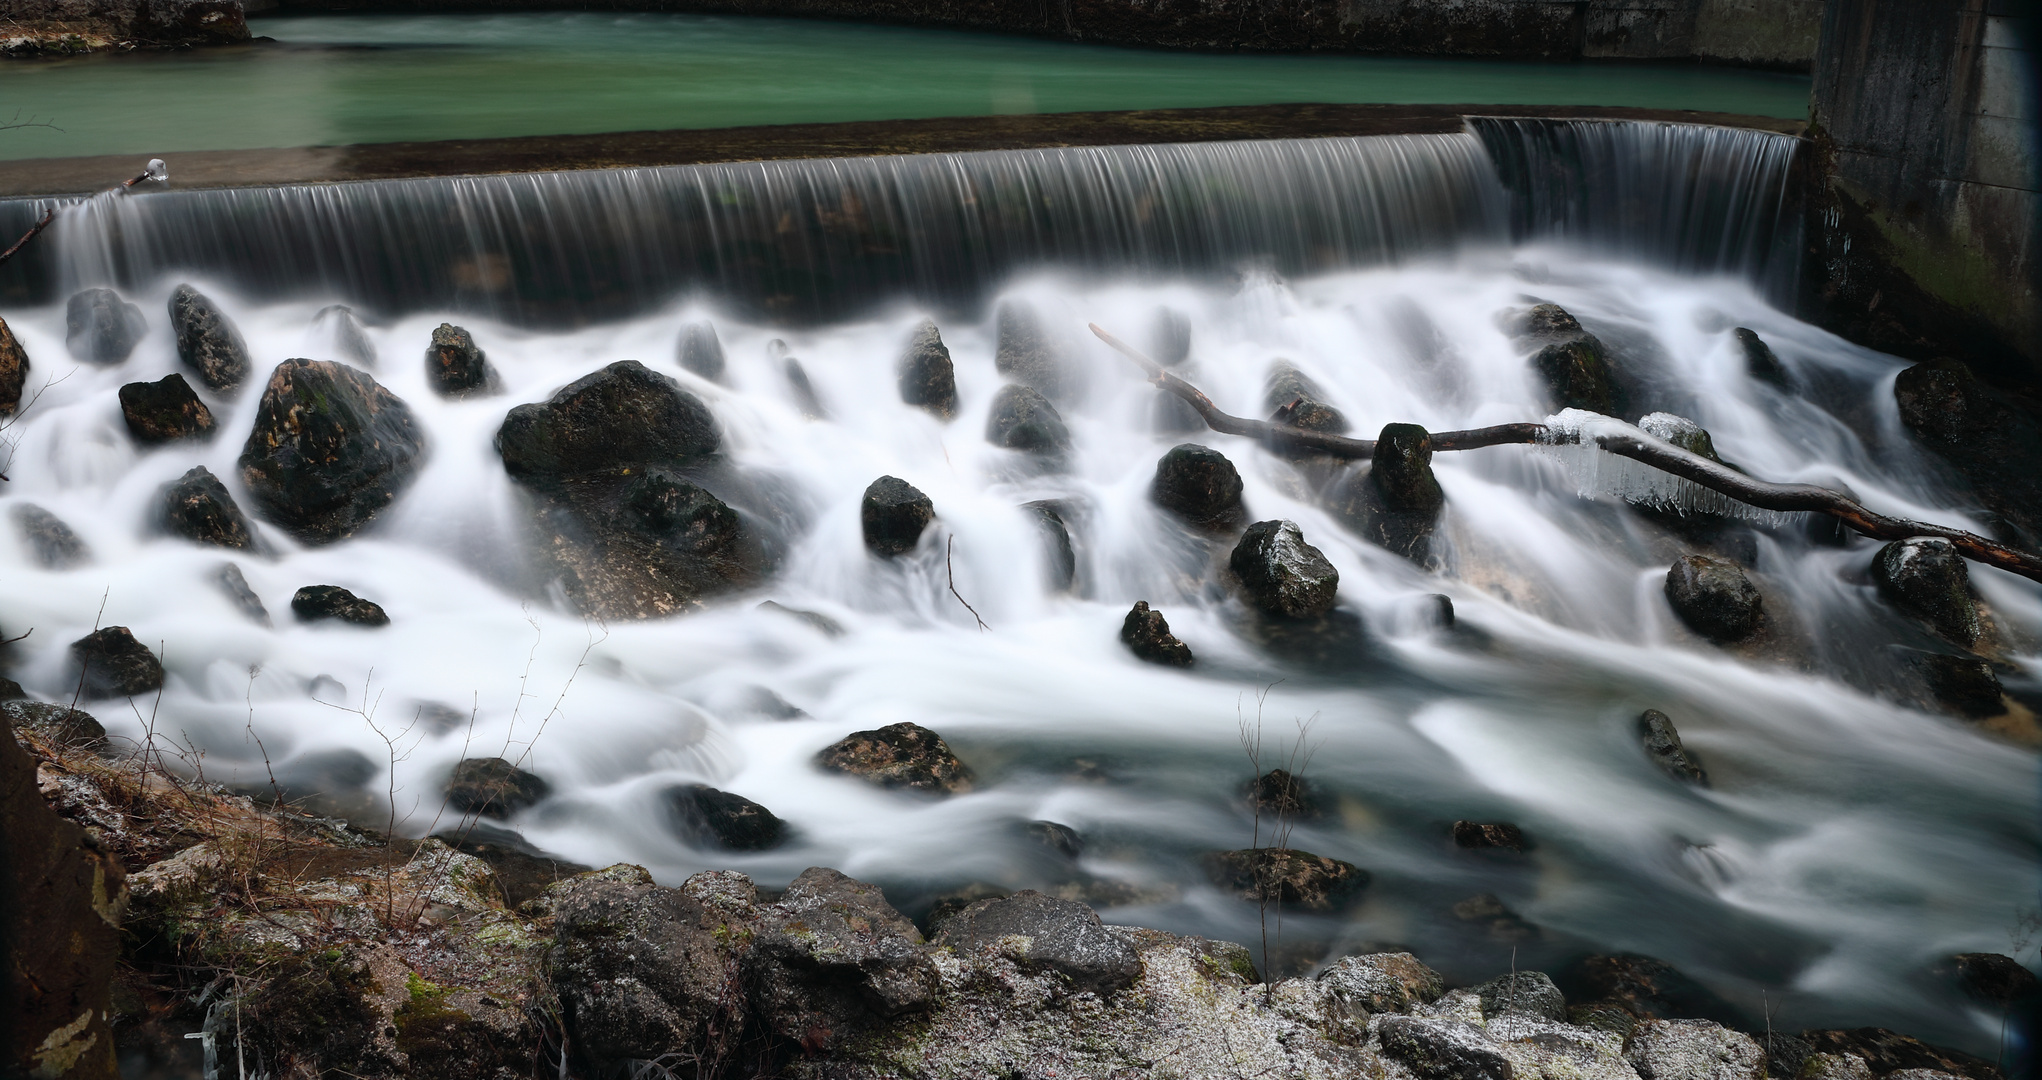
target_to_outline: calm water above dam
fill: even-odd
[[[1594,105],[1703,110],[1791,118],[1806,115],[1809,81],[1803,76],[1684,66],[1515,63],[1336,56],[1207,55],[1143,51],[952,31],[813,21],[649,14],[536,13],[482,16],[349,15],[258,18],[250,27],[275,41],[227,49],[15,63],[0,67],[0,104],[57,127],[18,129],[0,141],[0,159],[279,147],[1023,113],[1315,102]]]

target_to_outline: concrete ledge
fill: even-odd
[[[215,188],[435,176],[1073,146],[1458,132],[1466,115],[1527,116],[1657,121],[1745,127],[1799,135],[1801,121],[1705,112],[1602,107],[1455,105],[1288,105],[1051,114],[641,132],[165,154],[174,188]],[[68,195],[100,191],[134,175],[149,154],[0,161],[0,196]]]

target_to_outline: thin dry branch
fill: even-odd
[[[1878,514],[1843,493],[1813,485],[1772,483],[1754,478],[1668,443],[1626,435],[1601,435],[1595,441],[1602,450],[1640,462],[1762,510],[1822,514],[1869,538],[1890,541],[1922,536],[1946,539],[1966,558],[2042,582],[2042,557],[1959,529]],[[1375,442],[1323,434],[1271,422],[1236,417],[1223,412],[1201,391],[1093,323],[1090,328],[1101,340],[1139,365],[1153,384],[1187,402],[1215,431],[1257,439],[1277,449],[1307,449],[1349,460],[1371,458]],[[1430,433],[1429,440],[1434,451],[1466,450],[1491,446],[1550,442],[1554,436],[1544,424],[1516,423],[1471,430]]]

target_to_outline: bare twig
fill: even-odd
[[[11,246],[0,254],[0,264],[4,264],[52,223],[62,206],[53,205],[39,221]],[[130,189],[144,180],[165,180],[160,159],[152,159],[143,172],[111,189],[108,193],[119,193]],[[32,122],[6,125],[11,127],[54,126]]]
[[[0,639],[0,646],[16,643],[26,638],[32,633],[34,628],[32,627],[26,631],[19,635],[9,638]]]
[[[951,556],[954,548],[954,534],[950,534],[946,541],[946,572],[949,592],[972,614],[982,632],[990,628],[977,611],[961,595],[956,588]]]

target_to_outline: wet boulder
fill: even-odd
[[[1745,371],[1750,378],[1767,383],[1784,391],[1790,391],[1793,385],[1792,378],[1784,365],[1770,347],[1755,331],[1742,327],[1736,327],[1732,332],[1745,362]]]
[[[1349,423],[1340,411],[1326,402],[1326,395],[1319,385],[1289,361],[1279,359],[1273,363],[1265,377],[1265,405],[1272,421],[1314,432],[1337,435],[1344,434],[1349,430]]]
[[[1275,903],[1314,912],[1329,913],[1345,910],[1355,902],[1371,878],[1367,872],[1350,863],[1299,850],[1283,848],[1258,848],[1208,853],[1200,860],[1210,879],[1218,887],[1247,901]]]
[[[823,770],[856,776],[881,787],[913,790],[943,796],[972,790],[973,774],[954,754],[938,734],[917,724],[902,722],[874,730],[855,732],[821,750],[815,760]]]
[[[1025,503],[1023,508],[1039,526],[1046,546],[1049,585],[1059,591],[1067,591],[1074,587],[1077,567],[1075,550],[1070,531],[1066,524],[1062,507],[1052,499]]]
[[[683,325],[677,349],[677,361],[682,368],[702,378],[713,381],[721,381],[726,365],[725,353],[713,325],[705,321]]]
[[[1071,448],[1071,436],[1060,414],[1045,396],[1031,387],[1019,384],[1008,384],[996,393],[989,412],[986,433],[987,441],[1002,448],[1049,457],[1059,456]]]
[[[173,373],[156,382],[139,382],[122,385],[118,394],[124,420],[135,441],[144,446],[153,446],[180,440],[208,438],[215,432],[215,422],[210,411],[179,373]]]
[[[879,889],[826,868],[810,868],[795,878],[777,903],[764,907],[743,966],[751,1007],[776,1033],[815,1054],[890,1019],[932,1007],[941,979],[918,928],[888,904]]]
[[[1690,419],[1666,412],[1654,412],[1641,417],[1637,426],[1648,435],[1719,464],[1723,463],[1708,431]]]
[[[325,543],[346,538],[370,522],[414,480],[426,453],[426,436],[407,405],[360,370],[339,363],[294,359],[281,363],[271,375],[257,409],[254,426],[238,461],[243,481],[259,512],[304,542]]]
[[[1664,961],[1637,954],[1597,954],[1573,962],[1557,981],[1570,999],[1614,1004],[1635,1017],[1701,1017],[1733,1024],[1738,1018],[1735,1009],[1701,984]]]
[[[31,367],[28,356],[4,320],[0,318],[0,416],[11,416],[18,408],[26,388],[27,377]]]
[[[1538,304],[1515,318],[1509,328],[1521,346],[1534,350],[1530,361],[1556,409],[1576,408],[1606,415],[1618,415],[1622,403],[1608,351],[1602,340],[1584,331],[1576,318],[1556,304]]]
[[[1983,719],[2000,715],[2008,711],[2003,695],[2004,687],[1989,661],[1974,656],[1932,653],[1918,655],[1916,665],[1933,699],[1956,714],[1971,719]]]
[[[1637,719],[1638,736],[1650,759],[1671,777],[1683,781],[1707,785],[1707,775],[1685,749],[1671,718],[1659,710],[1647,709]]]
[[[238,329],[213,301],[186,284],[180,284],[168,299],[168,312],[180,360],[200,377],[201,381],[216,393],[229,392],[239,387],[251,373],[250,355]]]
[[[562,1019],[576,1052],[598,1069],[623,1067],[624,1063],[665,1059],[677,1050],[700,1045],[714,1025],[741,1022],[741,1012],[726,1000],[726,988],[736,959],[730,943],[741,938],[727,916],[681,890],[657,886],[641,869],[620,867],[578,876],[548,889],[543,902],[553,911],[554,944],[546,960],[548,980],[560,997]]]
[[[433,330],[425,357],[427,384],[442,397],[459,398],[496,392],[500,385],[499,378],[468,330],[448,323],[443,323]]]
[[[778,846],[786,837],[786,824],[763,806],[741,796],[700,784],[686,784],[669,789],[662,795],[676,832],[685,840],[694,845],[740,851],[760,851]]]
[[[1501,1053],[1500,1044],[1477,1026],[1458,1020],[1441,1017],[1391,1016],[1376,1024],[1375,1033],[1384,1054],[1407,1069],[1420,1080],[1513,1080],[1512,1063]]]
[[[1167,622],[1161,613],[1150,608],[1146,601],[1138,601],[1125,618],[1120,633],[1121,641],[1141,660],[1166,666],[1191,666],[1193,657],[1187,645],[1171,634]]]
[[[1747,640],[1759,630],[1763,620],[1762,598],[1741,567],[1728,560],[1700,555],[1687,555],[1674,562],[1667,575],[1663,592],[1677,617],[1688,628],[1713,643],[1724,644]]]
[[[1967,564],[1950,541],[1934,537],[1915,537],[1886,544],[1875,554],[1870,571],[1882,597],[1906,614],[1924,624],[1949,641],[1968,648],[1975,644],[1981,631],[1976,606],[1972,599]]]
[[[1242,791],[1252,809],[1260,815],[1281,821],[1303,821],[1323,818],[1327,812],[1326,801],[1310,781],[1285,769],[1272,769],[1245,783]]]
[[[570,384],[542,403],[520,405],[510,411],[496,435],[496,446],[511,477],[529,485],[546,489],[575,476],[630,466],[684,466],[714,454],[720,447],[720,433],[707,407],[670,377],[653,372],[635,361],[619,361]]]
[[[619,507],[631,520],[629,526],[662,537],[666,543],[690,553],[704,555],[725,550],[737,542],[743,527],[738,513],[705,489],[666,470],[648,469],[626,479],[620,488]]]
[[[946,422],[955,417],[958,399],[953,362],[949,351],[942,341],[938,328],[932,320],[924,320],[914,331],[898,367],[898,383],[901,399],[905,404],[922,409]]]
[[[100,629],[72,643],[70,649],[71,674],[67,681],[81,688],[83,697],[93,699],[140,695],[160,690],[164,683],[164,671],[157,657],[124,626],[113,626]]]
[[[1430,543],[1444,505],[1444,494],[1431,468],[1432,448],[1428,431],[1416,425],[1393,423],[1382,428],[1370,465],[1348,482],[1337,510],[1366,540],[1407,558],[1423,561],[1430,552]]]
[[[979,900],[945,920],[933,943],[960,951],[986,949],[1009,957],[1026,973],[1059,975],[1073,992],[1109,995],[1133,983],[1144,970],[1138,953],[1120,933],[1104,926],[1095,911],[1082,903],[1052,898],[1031,889],[1007,897]]]
[[[1085,846],[1083,837],[1075,829],[1060,823],[1043,820],[1026,822],[1022,829],[1025,836],[1042,849],[1068,861],[1076,861],[1081,855]]]
[[[874,554],[886,559],[906,554],[915,549],[922,534],[934,518],[933,504],[929,497],[905,481],[891,476],[883,476],[868,486],[860,502],[860,519],[865,545]]]
[[[1625,1043],[1625,1056],[1642,1080],[1765,1080],[1765,1054],[1759,1043],[1750,1036],[1705,1019],[1645,1019],[1636,1026]]]
[[[2028,547],[2042,544],[2042,420],[2031,407],[1977,378],[1967,365],[1954,359],[1944,358],[1906,368],[1895,380],[1894,394],[1902,423],[1924,446],[1954,467],[1971,484],[1981,501],[2022,534]]]
[[[63,570],[87,564],[91,561],[91,550],[69,525],[53,514],[39,506],[23,503],[15,506],[10,515],[19,534],[35,560],[46,569]]]
[[[1172,448],[1159,461],[1150,489],[1150,498],[1157,505],[1196,526],[1209,529],[1228,529],[1238,525],[1246,515],[1242,497],[1243,483],[1235,465],[1220,452],[1198,444],[1186,443]]]
[[[112,289],[96,288],[82,291],[69,298],[66,309],[66,348],[76,360],[106,365],[117,364],[125,361],[146,330],[146,321],[138,307],[124,301]]]
[[[445,788],[450,807],[464,814],[474,814],[500,819],[507,818],[545,799],[550,793],[550,785],[542,778],[500,758],[463,759],[455,767]]]
[[[1230,556],[1229,566],[1240,582],[1247,602],[1264,614],[1295,619],[1322,616],[1332,610],[1337,597],[1339,574],[1318,549],[1306,543],[1297,525],[1285,520],[1269,520],[1250,525]]]
[[[1528,844],[1519,826],[1505,822],[1481,823],[1464,820],[1456,820],[1451,827],[1451,835],[1456,846],[1463,849],[1498,849],[1521,853],[1528,849]]]
[[[380,605],[357,596],[343,587],[328,585],[315,585],[298,588],[291,602],[293,612],[301,622],[335,620],[362,626],[374,627],[388,625],[391,619]]]
[[[164,488],[161,497],[163,525],[169,533],[200,544],[242,550],[255,550],[257,542],[249,523],[224,484],[205,467],[199,466],[190,470],[179,479]]]
[[[1951,957],[1959,986],[1969,996],[1986,1005],[2003,1006],[2042,994],[2042,984],[2033,972],[2011,957],[1994,953],[1965,953]]]
[[[313,322],[314,332],[327,340],[336,356],[348,362],[367,368],[375,368],[378,357],[378,350],[353,310],[346,305],[334,304],[325,307],[315,314]]]
[[[273,625],[270,615],[259,597],[250,586],[239,566],[230,562],[221,566],[212,579],[219,589],[242,614],[260,625],[267,627]]]
[[[1492,979],[1472,989],[1480,999],[1484,1016],[1495,1017],[1510,1013],[1532,1016],[1564,1024],[1567,1019],[1567,1005],[1565,997],[1551,978],[1541,971],[1522,971]]]
[[[1057,344],[1046,331],[1037,312],[1025,302],[1009,301],[1001,304],[996,313],[996,342],[995,365],[999,373],[1053,401],[1068,403],[1080,388],[1079,379]]]

